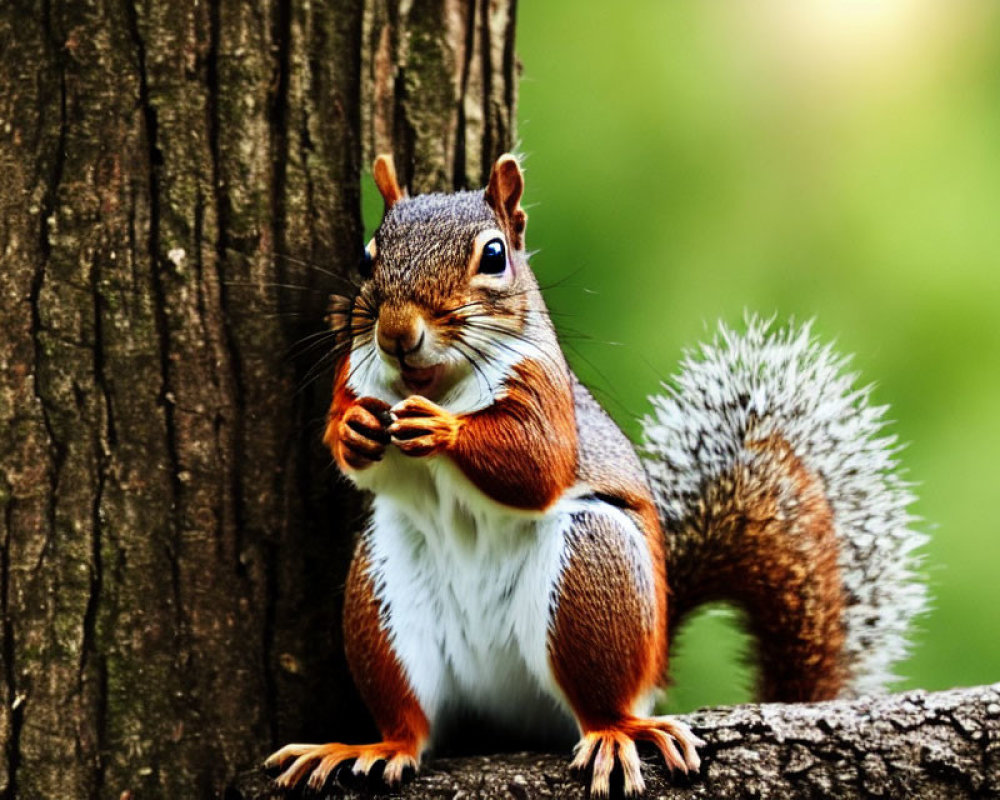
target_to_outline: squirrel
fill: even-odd
[[[384,740],[370,744],[289,744],[266,760],[283,788],[303,781],[318,790],[340,765],[395,785],[418,768],[421,757],[455,721],[472,715],[516,736],[528,732],[576,743],[571,768],[590,772],[591,796],[607,797],[617,764],[626,795],[640,795],[645,787],[636,743],[651,743],[671,772],[696,773],[702,741],[677,718],[650,715],[655,695],[666,679],[670,637],[691,610],[705,601],[729,600],[744,610],[757,645],[763,701],[815,701],[876,690],[892,678],[890,666],[907,651],[906,625],[925,606],[925,587],[915,578],[922,535],[911,529],[911,489],[898,472],[893,438],[882,435],[884,408],[873,407],[842,359],[815,341],[808,326],[772,331],[770,322],[751,317],[742,336],[722,326],[713,344],[687,356],[680,374],[653,403],[638,451],[568,368],[525,250],[524,177],[516,157],[507,154],[495,161],[485,190],[406,196],[389,156],[378,156],[372,171],[385,208],[382,222],[364,252],[357,294],[332,300],[330,322],[340,347],[324,441],[348,479],[374,495],[370,523],[359,539],[345,587],[344,639],[351,672]]]

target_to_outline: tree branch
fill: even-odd
[[[703,764],[700,776],[672,781],[662,768],[648,761],[644,770],[649,798],[669,795],[672,800],[700,798],[788,798],[865,797],[948,798],[997,796],[1000,791],[1000,683],[995,685],[930,693],[918,691],[876,698],[793,705],[749,705],[701,711],[682,717],[707,744],[701,750]],[[429,760],[420,775],[397,795],[404,798],[585,798],[584,786],[568,772],[568,754],[521,754]],[[261,770],[241,775],[226,795],[227,800],[276,800],[281,797]],[[366,797],[370,795],[352,790],[348,773],[330,797]]]

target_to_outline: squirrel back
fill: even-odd
[[[816,342],[808,325],[773,330],[771,323],[751,316],[742,335],[721,324],[714,342],[686,355],[679,374],[652,400],[653,411],[643,419],[642,457],[664,527],[671,592],[669,631],[674,633],[685,616],[704,602],[731,601],[743,610],[759,651],[762,699],[787,701],[824,699],[879,691],[894,679],[892,665],[907,655],[907,626],[926,606],[926,586],[916,579],[917,550],[927,537],[911,528],[914,519],[907,510],[914,497],[897,470],[895,437],[883,435],[885,407],[869,404],[871,387],[855,388],[856,375],[847,371],[848,360]]]

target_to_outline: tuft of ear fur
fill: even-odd
[[[399,186],[392,156],[387,154],[381,154],[376,157],[373,166],[373,175],[376,185],[384,200],[386,212],[405,195],[404,191]]]
[[[500,156],[493,166],[485,193],[485,200],[503,224],[507,227],[511,244],[517,249],[523,249],[523,235],[526,225],[527,215],[520,205],[524,187],[523,173],[515,156],[508,153]]]

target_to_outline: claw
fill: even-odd
[[[346,745],[334,743],[321,745],[303,744],[290,744],[280,749],[265,760],[265,767],[284,766],[291,758],[295,760],[276,778],[276,784],[282,788],[290,788],[296,785],[308,774],[308,787],[317,791],[323,788],[332,772],[339,766],[353,760],[353,773],[367,775],[377,763],[385,761],[384,781],[392,786],[400,784],[406,767],[418,768],[418,745],[412,742],[400,741],[385,741],[367,745]]]
[[[264,768],[270,768],[279,767],[291,757],[297,757],[306,753],[317,747],[317,745],[307,744],[289,744],[272,753],[264,762]]]
[[[394,420],[387,430],[394,445],[406,455],[413,457],[423,457],[452,447],[456,440],[460,423],[459,419],[445,409],[418,395],[412,395],[391,408],[391,413]]]
[[[620,749],[619,758],[623,769],[625,790],[626,794],[640,795],[645,791],[645,786],[641,771],[641,763],[635,743],[631,738],[618,745]]]
[[[701,761],[695,748],[706,744],[706,742],[695,735],[687,725],[665,716],[651,718],[650,722],[655,723],[656,727],[650,727],[649,730],[655,730],[666,737],[674,754],[678,755],[674,741],[679,746],[683,757],[678,767],[682,772],[697,772],[700,768]]]
[[[299,756],[276,780],[277,785],[283,788],[289,788],[296,785],[310,770],[310,767],[316,756],[312,753],[307,752]]]
[[[339,763],[336,759],[324,757],[314,769],[308,781],[307,785],[316,792],[320,791],[325,785],[329,776]]]
[[[410,768],[416,771],[418,764],[416,759],[410,755],[402,754],[398,754],[389,760],[386,765],[383,775],[383,780],[391,787],[396,787],[402,782],[405,770]]]
[[[355,775],[368,775],[373,767],[379,762],[383,760],[383,756],[373,753],[366,753],[359,756],[355,761],[352,771]]]
[[[610,779],[616,762],[621,764],[624,778],[624,792],[627,797],[641,795],[645,788],[636,741],[650,741],[661,754],[671,772],[697,772],[701,765],[695,747],[704,744],[687,726],[668,717],[626,719],[613,727],[587,732],[575,748],[575,756],[571,764],[571,769],[584,770],[592,763],[592,771],[590,792],[592,797],[603,798],[610,795]]]
[[[580,771],[585,770],[593,758],[596,749],[600,743],[600,738],[595,735],[587,734],[574,746],[574,758],[570,766],[571,769]]]
[[[599,797],[607,797],[610,792],[610,778],[616,761],[615,752],[615,739],[611,737],[602,739],[594,761],[591,788],[592,795]]]

